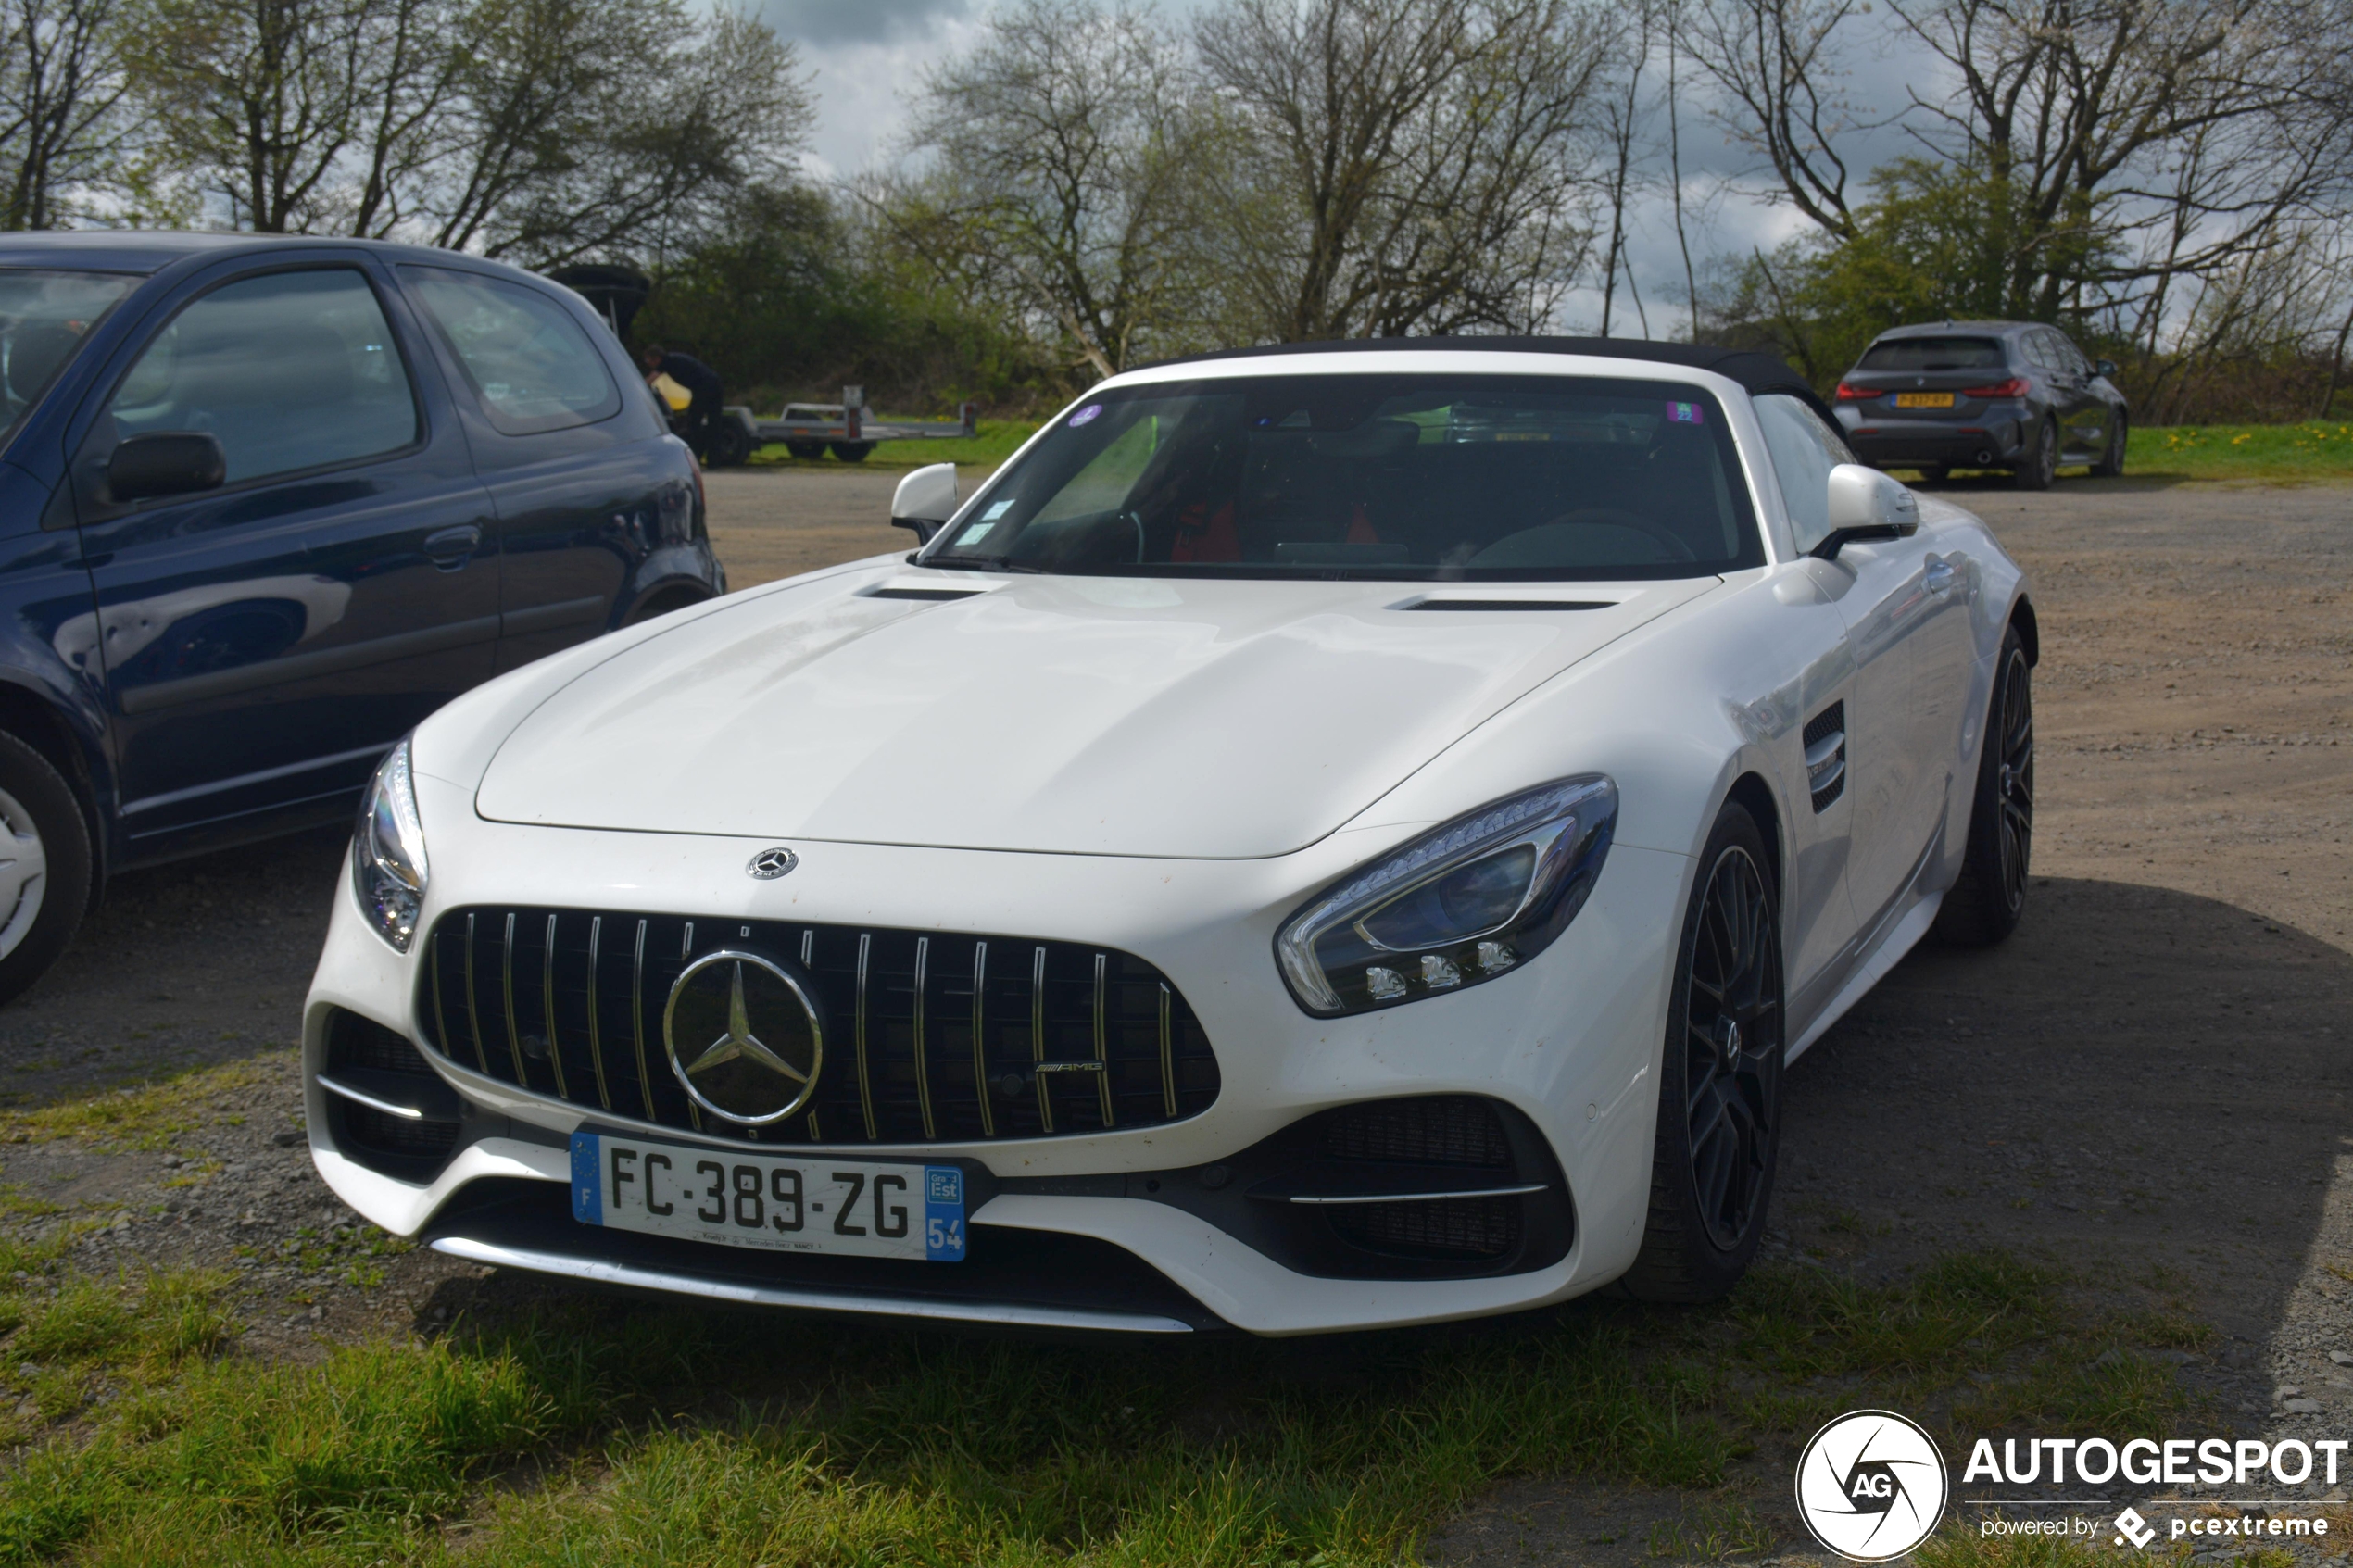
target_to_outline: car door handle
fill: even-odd
[[[1926,566],[1923,582],[1926,592],[1942,598],[1954,588],[1957,575],[1957,570],[1951,562],[1939,558],[1931,558]]]
[[[468,524],[443,529],[426,536],[422,546],[423,554],[439,571],[449,571],[462,570],[482,540],[484,531],[479,525]]]

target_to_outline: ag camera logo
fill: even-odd
[[[1815,1537],[1830,1551],[1856,1562],[1879,1562],[1905,1555],[1924,1541],[1937,1527],[1949,1499],[1949,1476],[1941,1453],[1929,1435],[1915,1423],[1892,1411],[1866,1410],[1847,1413],[1824,1425],[1807,1444],[1797,1465],[1796,1500],[1801,1516]]]

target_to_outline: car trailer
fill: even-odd
[[[845,386],[841,404],[788,404],[774,420],[761,420],[746,405],[723,406],[719,429],[699,455],[706,467],[733,466],[746,461],[761,444],[782,443],[796,458],[820,458],[829,447],[842,462],[862,462],[879,442],[891,440],[971,438],[976,434],[976,406],[961,404],[956,422],[875,421],[866,419],[862,387]],[[544,275],[581,295],[618,338],[625,342],[631,324],[651,293],[651,280],[633,268],[603,264],[577,264],[552,269]]]
[[[774,420],[760,420],[748,407],[727,406],[722,415],[741,423],[754,445],[782,443],[795,458],[820,458],[828,448],[843,462],[864,461],[878,443],[890,440],[973,438],[976,433],[976,408],[972,402],[962,403],[957,421],[885,421],[867,418],[862,387],[846,386],[839,405],[789,403]]]

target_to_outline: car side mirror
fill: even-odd
[[[2118,373],[2118,365],[2112,360],[2104,358],[2095,362],[2096,373],[2103,377],[2112,377]]]
[[[1845,544],[1856,541],[1908,537],[1918,532],[1919,518],[1918,498],[1907,488],[1882,472],[1861,464],[1840,464],[1831,469],[1827,479],[1827,508],[1830,532],[1808,554],[1826,560],[1834,560]]]
[[[954,513],[958,501],[956,468],[950,461],[923,467],[906,475],[897,486],[891,508],[891,525],[912,530],[921,545],[927,544]]]
[[[217,435],[203,432],[157,432],[132,435],[120,442],[110,456],[107,470],[107,489],[116,503],[189,494],[219,488],[225,483],[225,454]]]

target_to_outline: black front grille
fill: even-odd
[[[1511,1168],[1514,1158],[1503,1125],[1491,1101],[1466,1095],[1384,1100],[1346,1107],[1327,1114],[1324,1128],[1325,1153],[1336,1160]]]
[[[359,1145],[361,1151],[403,1160],[427,1160],[437,1168],[454,1147],[460,1128],[457,1123],[413,1120],[394,1116],[367,1106],[352,1103],[338,1103],[344,1121],[344,1135],[338,1142]]]
[[[331,1136],[345,1155],[379,1173],[411,1181],[428,1180],[444,1165],[456,1146],[461,1130],[456,1099],[410,1040],[366,1017],[339,1008],[330,1010],[326,1033],[325,1078],[333,1085],[326,1098]],[[422,1107],[421,1118],[397,1116],[349,1098],[342,1090],[354,1089],[394,1104]]]
[[[1086,945],[1006,937],[583,910],[497,907],[455,910],[439,920],[430,938],[421,1009],[430,1046],[459,1066],[589,1110],[764,1144],[926,1143],[1079,1135],[1165,1123],[1203,1111],[1219,1093],[1217,1060],[1192,1010],[1158,970],[1132,955]],[[807,1113],[759,1129],[728,1123],[692,1104],[670,1069],[661,1031],[671,985],[696,956],[724,948],[760,953],[800,975],[821,1014],[825,1057]]]
[[[1464,1260],[1499,1258],[1513,1251],[1520,1242],[1523,1202],[1518,1197],[1489,1197],[1330,1207],[1328,1214],[1335,1230],[1349,1243],[1373,1251],[1401,1256]]]

